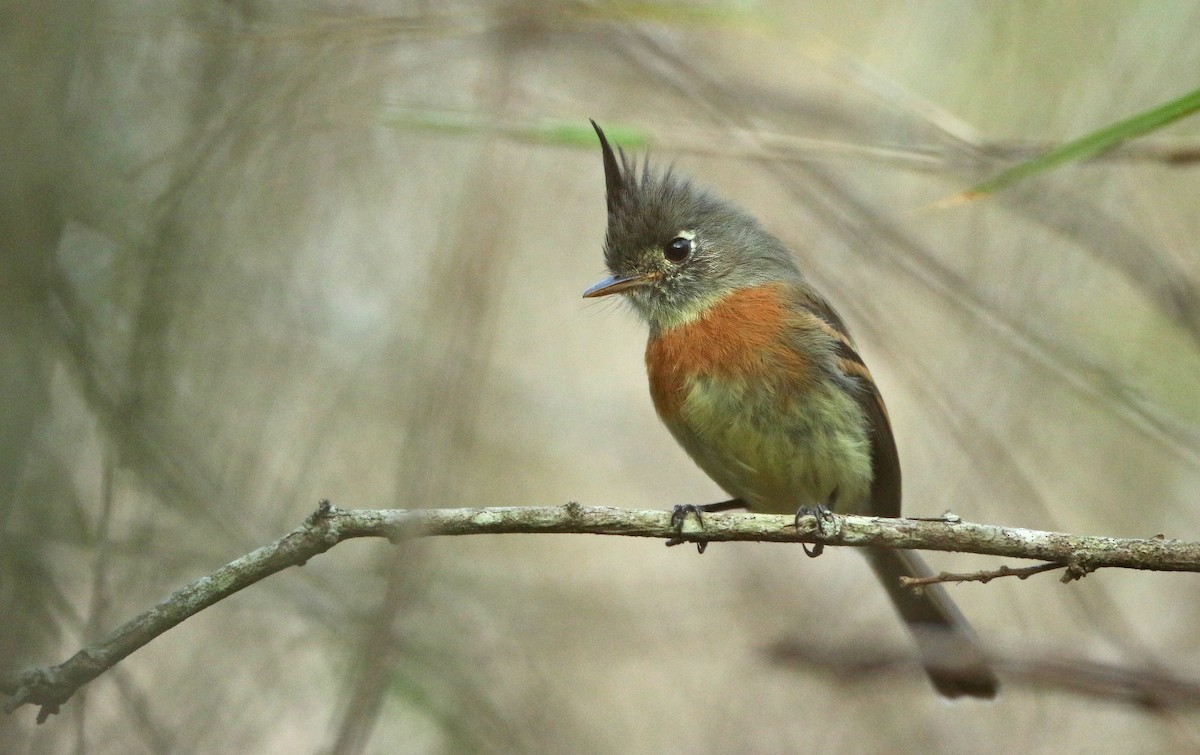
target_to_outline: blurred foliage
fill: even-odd
[[[641,324],[611,303],[587,305],[578,297],[603,272],[604,183],[589,116],[619,145],[688,174],[749,209],[794,249],[798,262],[848,319],[897,424],[909,512],[1097,534],[1186,536],[1200,526],[1200,256],[1195,171],[1152,150],[1076,163],[949,212],[918,210],[1019,160],[1004,144],[1060,144],[1123,113],[1153,111],[1200,71],[1199,10],[1188,2],[928,4],[897,2],[560,3],[170,2],[154,6],[10,0],[0,13],[0,606],[2,667],[55,662],[171,590],[295,526],[325,496],[346,507],[550,504],[668,505],[722,496],[658,425],[646,393]],[[880,593],[853,553],[809,560],[787,547],[712,547],[704,554],[615,538],[501,537],[347,545],[204,612],[113,669],[40,728],[28,709],[0,718],[0,738],[11,751],[790,751],[1186,751],[1200,743],[1194,713],[1145,709],[1012,685],[993,706],[943,706],[918,673],[866,679],[773,666],[762,648],[798,637],[823,658],[910,647]],[[1005,652],[1089,658],[1192,675],[1200,658],[1200,588],[1188,578],[1101,573],[1067,587],[1046,578],[954,591],[984,640]],[[1200,134],[1188,118],[1171,128],[1185,147]],[[937,558],[937,568],[980,568],[974,559]]]
[[[1017,182],[1065,163],[1081,161],[1113,148],[1129,140],[1157,131],[1170,124],[1193,113],[1200,108],[1200,90],[1195,90],[1181,97],[1130,117],[1071,141],[1036,158],[1023,162],[980,184],[947,202],[969,201],[1002,189]]]
[[[385,122],[399,129],[429,130],[437,133],[500,136],[516,141],[523,141],[537,144],[570,146],[595,150],[596,132],[585,120],[582,124],[577,120],[542,119],[531,122],[511,123],[498,123],[486,121],[480,114],[396,109],[391,112]],[[646,148],[650,143],[650,136],[644,129],[619,124],[607,129],[627,149]]]

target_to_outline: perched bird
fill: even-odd
[[[841,317],[803,277],[787,248],[744,211],[670,171],[657,172],[613,150],[600,127],[593,122],[603,152],[608,218],[604,257],[611,276],[585,291],[585,298],[622,293],[650,327],[645,359],[651,396],[658,415],[691,458],[734,499],[695,508],[708,511],[740,507],[769,514],[830,510],[840,513],[893,517],[901,515],[901,470],[884,401]],[[940,584],[915,592],[900,585],[900,576],[926,576],[932,572],[914,552],[867,548],[867,558],[917,642],[923,665],[939,694],[993,698],[999,686],[973,632]]]

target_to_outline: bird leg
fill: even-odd
[[[837,503],[838,491],[836,487],[830,497],[828,504],[819,504],[815,506],[803,506],[798,509],[795,515],[794,525],[798,530],[800,519],[805,516],[812,516],[815,520],[815,534],[819,537],[825,537],[825,522],[831,519],[833,514],[832,509]],[[802,548],[808,557],[815,558],[821,555],[824,550],[824,543],[818,542],[812,545],[811,550],[807,543],[802,543]]]
[[[744,501],[740,499],[730,499],[730,500],[706,504],[682,504],[674,506],[671,517],[671,525],[676,530],[677,536],[665,542],[668,547],[678,545],[688,541],[682,537],[682,530],[688,515],[693,514],[702,530],[704,525],[702,514],[748,508]],[[705,552],[708,542],[697,538],[696,542],[699,554]]]

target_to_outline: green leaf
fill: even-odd
[[[511,129],[509,135],[529,141],[595,148],[596,135],[590,123],[584,122],[544,119],[527,125]],[[601,123],[609,140],[626,148],[643,148],[649,145],[650,137],[646,131],[635,127],[620,125],[608,126]]]
[[[596,135],[587,119],[569,120],[548,118],[517,122],[496,122],[476,113],[404,108],[393,108],[388,114],[388,121],[392,127],[432,131],[445,134],[469,134],[496,133],[515,140],[535,143],[595,148]],[[608,138],[615,144],[628,148],[646,148],[652,140],[645,130],[623,125],[607,125],[602,123]]]
[[[952,204],[969,201],[988,195],[1035,174],[1040,173],[1067,162],[1084,160],[1127,141],[1158,129],[1200,109],[1200,88],[1179,98],[1121,121],[1072,141],[1041,156],[1019,164],[980,184],[940,204]]]

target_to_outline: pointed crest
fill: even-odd
[[[624,180],[621,173],[621,163],[617,158],[602,129],[594,120],[589,119],[599,138],[602,151],[606,182],[606,193],[607,209],[611,213],[616,205],[620,203],[620,199],[624,192]]]

